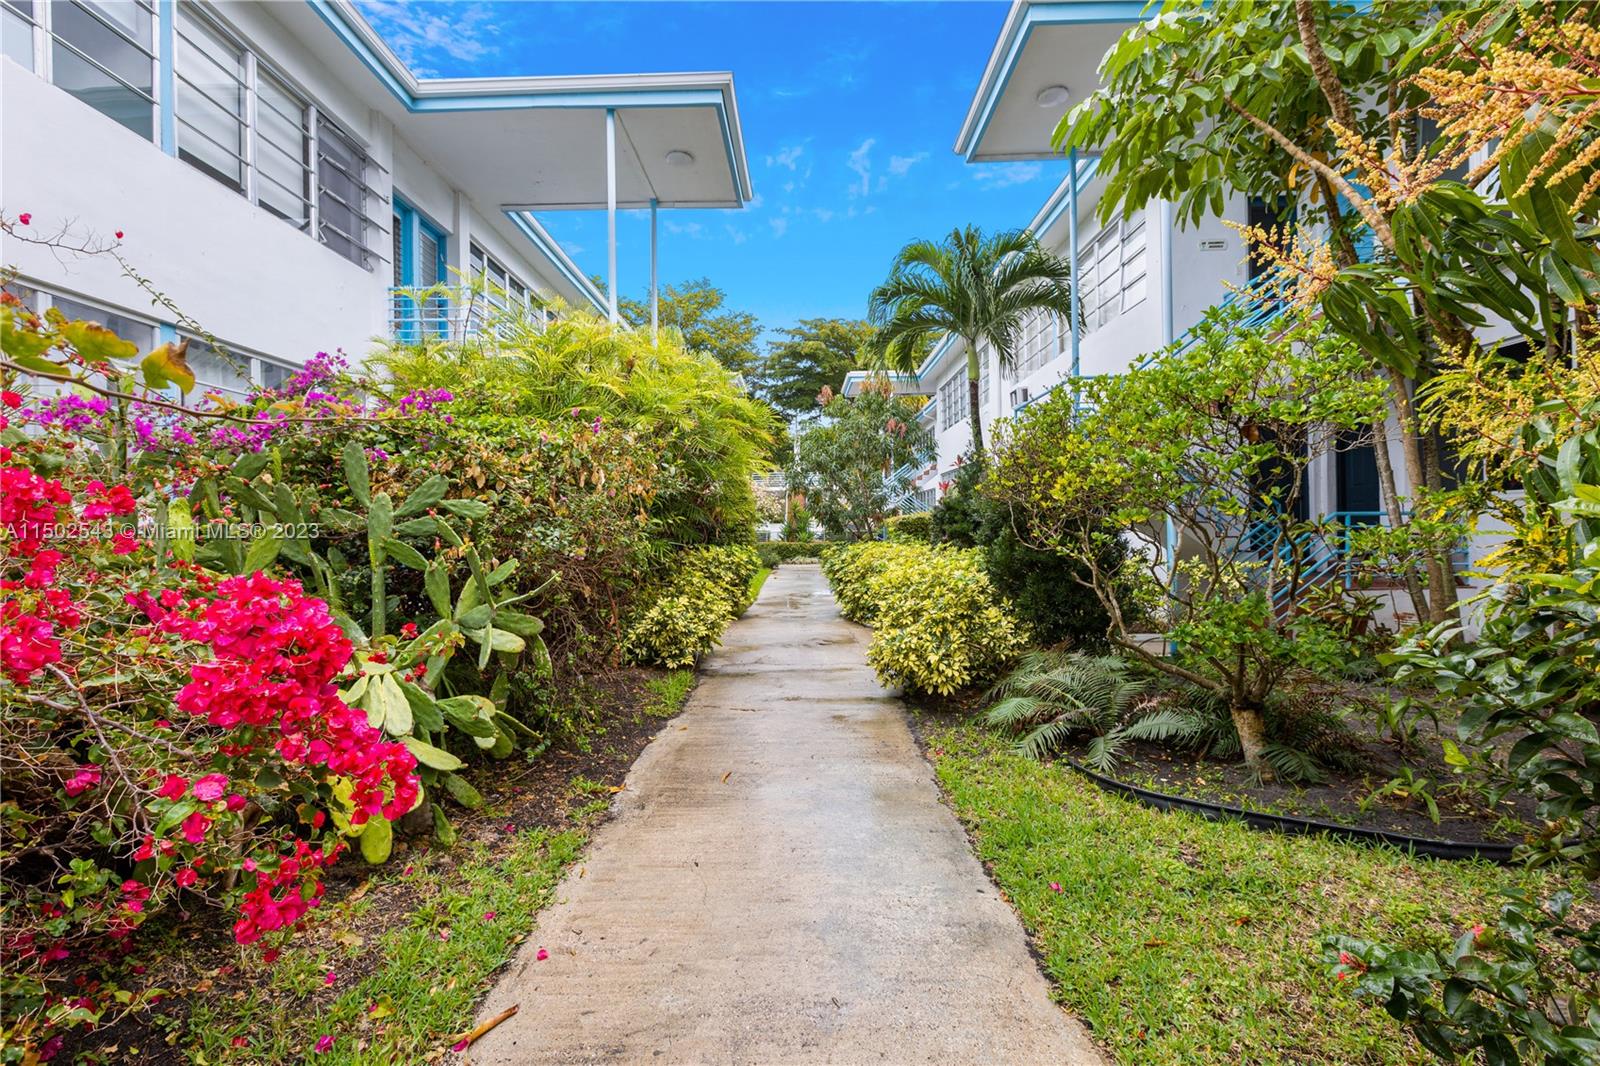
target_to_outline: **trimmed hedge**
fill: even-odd
[[[885,522],[886,537],[891,541],[909,543],[930,543],[932,538],[932,518],[929,512],[891,516]]]
[[[988,680],[1018,656],[1028,643],[1027,628],[1014,617],[983,571],[979,551],[908,543],[876,542],[831,549],[823,556],[823,568],[844,616],[876,628],[868,657],[882,681],[916,691],[948,695]]]
[[[727,624],[748,606],[750,581],[761,565],[755,550],[748,546],[708,546],[685,551],[675,561],[675,571],[659,593],[627,626],[623,649],[630,662],[675,668],[692,666],[700,655],[717,645]]]
[[[776,568],[784,562],[800,559],[812,560],[818,558],[820,553],[826,546],[825,542],[807,541],[770,541],[758,543],[755,547],[763,567]]]

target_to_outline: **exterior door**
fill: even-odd
[[[394,198],[394,281],[397,289],[422,290],[440,284],[446,275],[446,235],[398,196]],[[447,335],[449,300],[439,294],[420,301],[416,294],[396,293],[394,300],[395,332],[400,339],[410,341]]]
[[[1350,524],[1375,524],[1379,522],[1382,508],[1376,459],[1373,444],[1363,444],[1351,447],[1352,439],[1348,434],[1342,434],[1335,453],[1336,502],[1337,510],[1346,515]]]

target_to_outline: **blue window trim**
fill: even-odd
[[[420,237],[425,234],[434,240],[436,251],[435,276],[443,281],[448,275],[448,234],[396,193],[393,198],[393,213],[399,220],[401,242],[400,255],[400,278],[402,287],[413,287],[419,285],[416,257]],[[400,340],[410,342],[420,339],[420,307],[416,320],[399,323],[396,332]],[[449,301],[441,300],[446,309]]]

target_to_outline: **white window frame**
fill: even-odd
[[[1084,335],[1091,333],[1141,304],[1147,298],[1148,250],[1145,212],[1141,211],[1126,219],[1118,219],[1108,224],[1080,246],[1078,262],[1081,285],[1080,303],[1084,320]]]
[[[6,4],[9,16],[31,24],[33,40],[32,72],[54,85],[54,46],[58,44],[145,101],[150,111],[150,141],[158,144],[161,136],[159,43],[162,37],[160,8],[153,0],[122,0],[143,9],[150,19],[151,40],[148,46],[132,38],[120,27],[108,21],[90,6],[77,5],[89,16],[149,59],[151,87],[149,91],[133,85],[72,43],[58,36],[54,30],[53,10],[57,0],[33,0],[31,17]],[[80,101],[113,121],[118,120],[85,102]]]
[[[959,368],[940,385],[938,396],[938,417],[941,431],[951,428],[965,418],[967,402],[967,380],[964,368]]]

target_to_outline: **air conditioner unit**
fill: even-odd
[[[1028,388],[1024,387],[1019,387],[1010,391],[1010,401],[1013,408],[1029,402],[1030,398],[1030,392]]]

